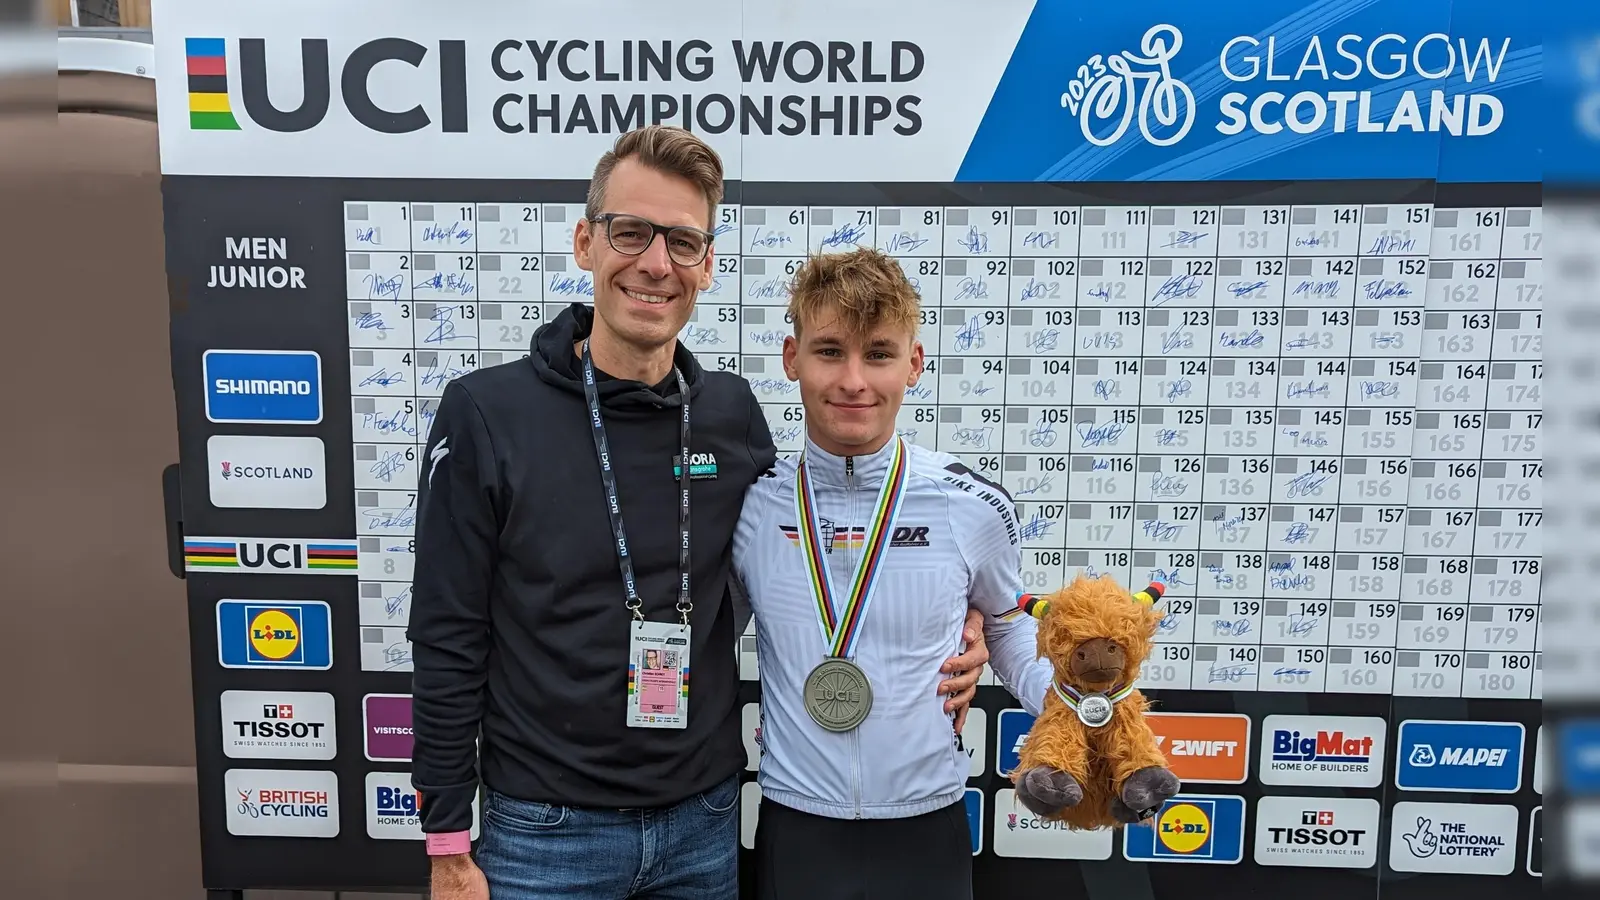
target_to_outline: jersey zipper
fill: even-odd
[[[851,733],[851,751],[852,791],[854,807],[854,819],[862,819],[861,801],[861,763],[859,729],[854,729]],[[845,520],[847,527],[853,527],[856,521],[855,506],[854,456],[846,456],[845,461],[846,487]],[[846,550],[846,572],[853,572],[857,562],[854,558],[852,550]],[[847,545],[853,546],[853,542],[847,541]]]

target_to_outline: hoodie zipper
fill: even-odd
[[[854,805],[854,819],[862,819],[861,801],[861,762],[859,728],[851,730],[851,751],[852,789]],[[846,488],[845,517],[846,526],[851,528],[856,520],[854,505],[855,496],[854,463],[854,456],[846,456],[845,461]],[[846,572],[853,572],[857,562],[853,556],[853,550],[846,550]],[[847,546],[852,545],[847,540]]]

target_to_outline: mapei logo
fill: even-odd
[[[1084,138],[1096,146],[1106,147],[1119,142],[1131,126],[1137,109],[1140,130],[1145,140],[1156,146],[1169,146],[1183,139],[1192,127],[1197,109],[1194,94],[1187,84],[1172,75],[1170,64],[1184,42],[1181,32],[1171,24],[1157,24],[1145,32],[1140,44],[1140,54],[1125,50],[1105,57],[1095,53],[1080,67],[1060,98],[1061,106],[1078,118]],[[1167,130],[1176,125],[1178,129],[1158,138],[1150,118]],[[1097,134],[1108,121],[1113,126],[1109,134]]]
[[[1522,723],[1407,720],[1399,726],[1395,784],[1401,790],[1484,793],[1515,793],[1521,788],[1525,729]]]
[[[265,39],[243,37],[234,42],[238,94],[244,116],[257,127],[280,133],[304,132],[321,124],[329,114],[334,86],[328,39],[305,38],[300,41],[300,69],[295,85],[278,84],[278,96],[299,96],[299,106],[282,110],[272,101]],[[398,62],[420,69],[432,48],[407,39],[390,37],[371,40],[354,47],[339,66],[338,83],[343,107],[352,120],[373,131],[389,134],[413,133],[436,124],[421,103],[397,112],[380,107],[372,95],[373,70],[384,62]],[[241,123],[233,110],[228,39],[217,37],[191,37],[184,39],[191,130],[241,130]],[[468,131],[465,41],[440,40],[437,49],[439,128],[445,133],[462,133]],[[288,76],[278,73],[278,80],[286,81]]]

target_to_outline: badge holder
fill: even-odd
[[[679,606],[682,617],[680,622],[654,622],[646,620],[635,610],[630,626],[628,666],[627,726],[638,728],[686,728],[688,719],[688,691],[690,664],[691,629],[687,608]]]

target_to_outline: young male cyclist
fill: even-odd
[[[1053,676],[1049,664],[1037,658],[1035,622],[1018,612],[1020,537],[1012,499],[1002,487],[972,472],[952,455],[923,449],[896,434],[896,413],[922,371],[923,349],[917,338],[920,300],[897,263],[877,250],[812,257],[796,275],[789,308],[795,329],[782,350],[786,375],[799,383],[808,439],[798,460],[782,460],[748,490],[734,538],[734,567],[748,591],[756,622],[762,687],[760,784],[763,794],[755,839],[759,898],[904,896],[928,900],[971,898],[971,844],[963,800],[970,762],[954,745],[951,720],[931,693],[969,607],[982,611],[991,667],[1030,713],[1039,715]]]

